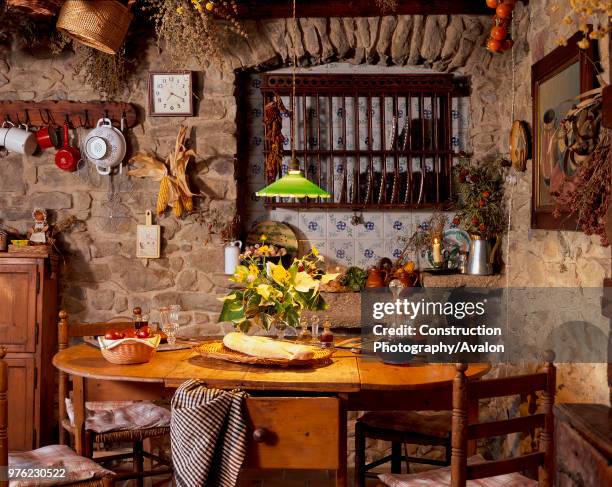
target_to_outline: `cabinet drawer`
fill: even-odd
[[[8,352],[34,352],[36,347],[35,338],[37,291],[37,267],[33,265],[11,265],[5,264],[0,266],[0,311],[0,331],[1,343],[7,347]]]
[[[340,403],[337,398],[303,397],[277,397],[273,398],[251,397],[246,400],[249,429],[246,468],[275,469],[338,469],[338,464],[340,441],[344,441],[340,436]]]

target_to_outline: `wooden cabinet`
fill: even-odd
[[[36,257],[29,255],[0,253],[0,339],[0,344],[7,347],[7,356],[9,388],[9,450],[29,450],[51,443],[56,430],[54,413],[55,373],[52,364],[52,358],[57,348],[57,288],[58,277],[56,257]]]

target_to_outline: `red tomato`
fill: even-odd
[[[486,3],[489,8],[495,9],[499,4],[500,0],[486,0]]]
[[[502,46],[501,42],[492,38],[490,38],[487,42],[487,49],[492,52],[497,53],[501,52],[502,48]]]
[[[499,26],[494,26],[491,31],[491,37],[496,40],[501,41],[502,41],[506,38],[507,34],[507,30],[505,27]]]
[[[112,340],[116,339],[115,336],[116,331],[110,330],[105,333],[105,339]]]
[[[136,334],[134,329],[128,329],[124,331],[123,334],[125,338],[133,338],[137,335]]]
[[[512,15],[513,7],[515,6],[508,3],[502,3],[497,6],[496,11],[496,15],[501,18],[504,19],[508,18]]]
[[[150,337],[150,329],[147,327],[143,327],[136,332],[136,337],[140,339],[145,339]]]

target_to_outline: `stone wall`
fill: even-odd
[[[248,22],[249,39],[231,38],[226,65],[221,69],[211,67],[198,75],[199,115],[186,119],[148,118],[129,134],[133,150],[153,150],[165,155],[172,144],[180,122],[190,126],[198,156],[192,172],[193,185],[204,194],[197,204],[200,209],[216,208],[226,212],[236,204],[234,172],[236,101],[234,95],[235,70],[268,70],[288,65],[295,43],[301,65],[314,65],[334,61],[388,65],[424,65],[440,71],[455,72],[471,76],[471,144],[477,158],[495,158],[508,151],[506,142],[512,116],[512,53],[493,56],[484,49],[490,17],[407,16],[378,18],[302,19],[296,35],[285,20]],[[148,311],[164,304],[179,302],[186,310],[182,319],[185,333],[220,333],[216,320],[219,304],[216,298],[225,291],[226,279],[222,272],[223,250],[214,236],[210,244],[208,232],[193,216],[179,222],[171,215],[159,220],[163,228],[162,258],[146,262],[135,259],[135,225],[144,220],[144,211],[154,207],[157,185],[146,181],[114,178],[115,193],[109,204],[108,180],[91,174],[80,177],[59,171],[53,164],[52,152],[30,157],[10,155],[0,161],[3,167],[0,182],[0,221],[24,231],[29,227],[31,209],[38,205],[52,210],[56,219],[72,213],[85,222],[63,238],[62,303],[74,319],[97,320],[128,314],[136,304]],[[610,250],[579,233],[529,230],[529,215],[531,171],[516,174],[517,184],[508,188],[512,227],[504,247],[508,282],[513,285],[550,286],[601,286],[602,279],[610,273]],[[9,48],[0,52],[0,99],[44,100],[49,99],[95,100],[100,97],[72,74],[74,60],[68,53],[56,58]],[[530,66],[555,47],[560,14],[550,16],[546,9],[553,0],[517,4],[515,23],[515,118],[531,121]],[[559,379],[561,400],[609,402],[605,365],[562,366]],[[122,99],[139,105],[143,111],[146,105],[147,71],[164,68],[167,60],[150,42]],[[109,205],[114,214],[114,224],[109,224]],[[609,56],[602,42],[602,55]],[[183,67],[197,71],[196,65]],[[505,413],[507,404],[498,408]],[[496,411],[495,403],[488,411]]]

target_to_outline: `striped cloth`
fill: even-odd
[[[236,487],[242,463],[246,455],[247,428],[243,413],[243,403],[248,394],[239,390],[227,391],[206,388],[203,381],[189,380],[178,388],[171,402],[172,409],[171,420],[171,443],[172,457],[177,487]]]

